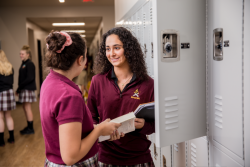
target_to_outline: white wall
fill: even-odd
[[[17,88],[18,78],[18,70],[20,66],[21,62],[19,56],[19,52],[21,48],[24,44],[28,44],[26,18],[39,17],[99,17],[103,17],[103,33],[104,33],[115,26],[114,17],[114,7],[110,6],[85,7],[76,7],[70,6],[72,7],[0,7],[0,37],[2,48],[5,52],[9,60],[13,65],[15,71],[14,78],[14,90],[18,89]],[[43,35],[40,34],[36,26],[34,33],[36,39],[41,38]],[[37,54],[37,50],[33,51]],[[34,28],[34,24],[32,27]],[[31,26],[30,24],[27,25]]]
[[[115,0],[115,22],[121,21],[119,20],[133,7],[138,0]]]
[[[46,46],[45,39],[47,36],[49,32],[45,31],[36,25],[28,21],[26,23],[26,30],[27,36],[28,34],[28,29],[32,29],[34,32],[34,48],[32,48],[32,61],[35,65],[36,69],[36,77],[37,93],[41,92],[40,91],[40,87],[39,72],[39,64],[38,51],[37,40],[40,40],[41,42],[41,50],[43,58],[41,59],[43,60],[45,53],[45,48]],[[28,40],[28,36],[27,37]]]

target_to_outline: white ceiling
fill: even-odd
[[[44,30],[48,32],[49,32],[52,30],[59,30],[57,31],[66,30],[85,30],[85,33],[81,33],[86,35],[85,39],[87,40],[88,47],[90,43],[91,43],[102,20],[102,17],[69,17],[59,18],[55,18],[51,17],[53,18],[27,18],[27,20],[35,24],[40,27]],[[70,26],[58,27],[52,26],[52,23],[69,23],[72,22],[83,22],[86,24],[83,26]]]
[[[49,18],[27,18],[27,20],[35,24],[40,27],[46,31],[50,32],[52,30],[77,30],[82,29],[86,31],[86,32],[82,34],[86,34],[86,38],[88,46],[89,46],[93,39],[94,35],[95,35],[102,20],[102,17],[80,17],[74,18],[70,17],[56,18],[51,17]],[[65,2],[60,4],[59,0],[0,0],[0,7],[28,7],[37,6],[35,7],[42,6],[114,6],[114,0],[91,0],[94,2],[82,2],[85,1],[89,1],[87,0],[65,0]],[[67,22],[84,22],[86,26],[76,26],[60,27],[56,27],[52,26],[52,23],[64,23]]]
[[[65,0],[65,2],[64,3],[60,3],[59,0],[0,0],[0,5],[1,7],[14,6],[114,6],[114,0],[91,0],[94,2],[82,2],[85,0]]]

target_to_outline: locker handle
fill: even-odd
[[[146,49],[146,44],[144,44],[144,56],[146,59],[147,47]]]
[[[153,55],[153,42],[151,42],[151,58],[155,57]]]

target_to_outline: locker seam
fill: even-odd
[[[243,137],[242,135],[243,141],[243,159],[245,162],[245,143],[244,143],[245,141],[244,134],[245,136],[244,131],[244,6],[245,0],[242,0],[242,125]]]
[[[207,127],[207,137],[206,135],[207,139],[207,146],[208,152],[207,150],[208,158],[208,166],[210,166],[210,156],[209,158],[210,154],[209,153],[210,151],[209,146],[210,148],[209,141],[209,120],[210,122],[209,117],[209,84],[208,79],[209,81],[208,76],[209,75],[208,72],[209,69],[208,64],[208,0],[206,0],[206,117],[207,117],[206,119],[207,123],[206,121]]]

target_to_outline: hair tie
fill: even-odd
[[[57,53],[61,53],[62,51],[65,47],[66,46],[70,46],[72,44],[72,40],[69,34],[63,31],[59,32],[53,32],[55,33],[59,33],[64,36],[66,37],[66,41],[63,45],[61,49],[56,51]],[[48,43],[46,43],[47,47],[48,50],[49,48],[49,47]]]

